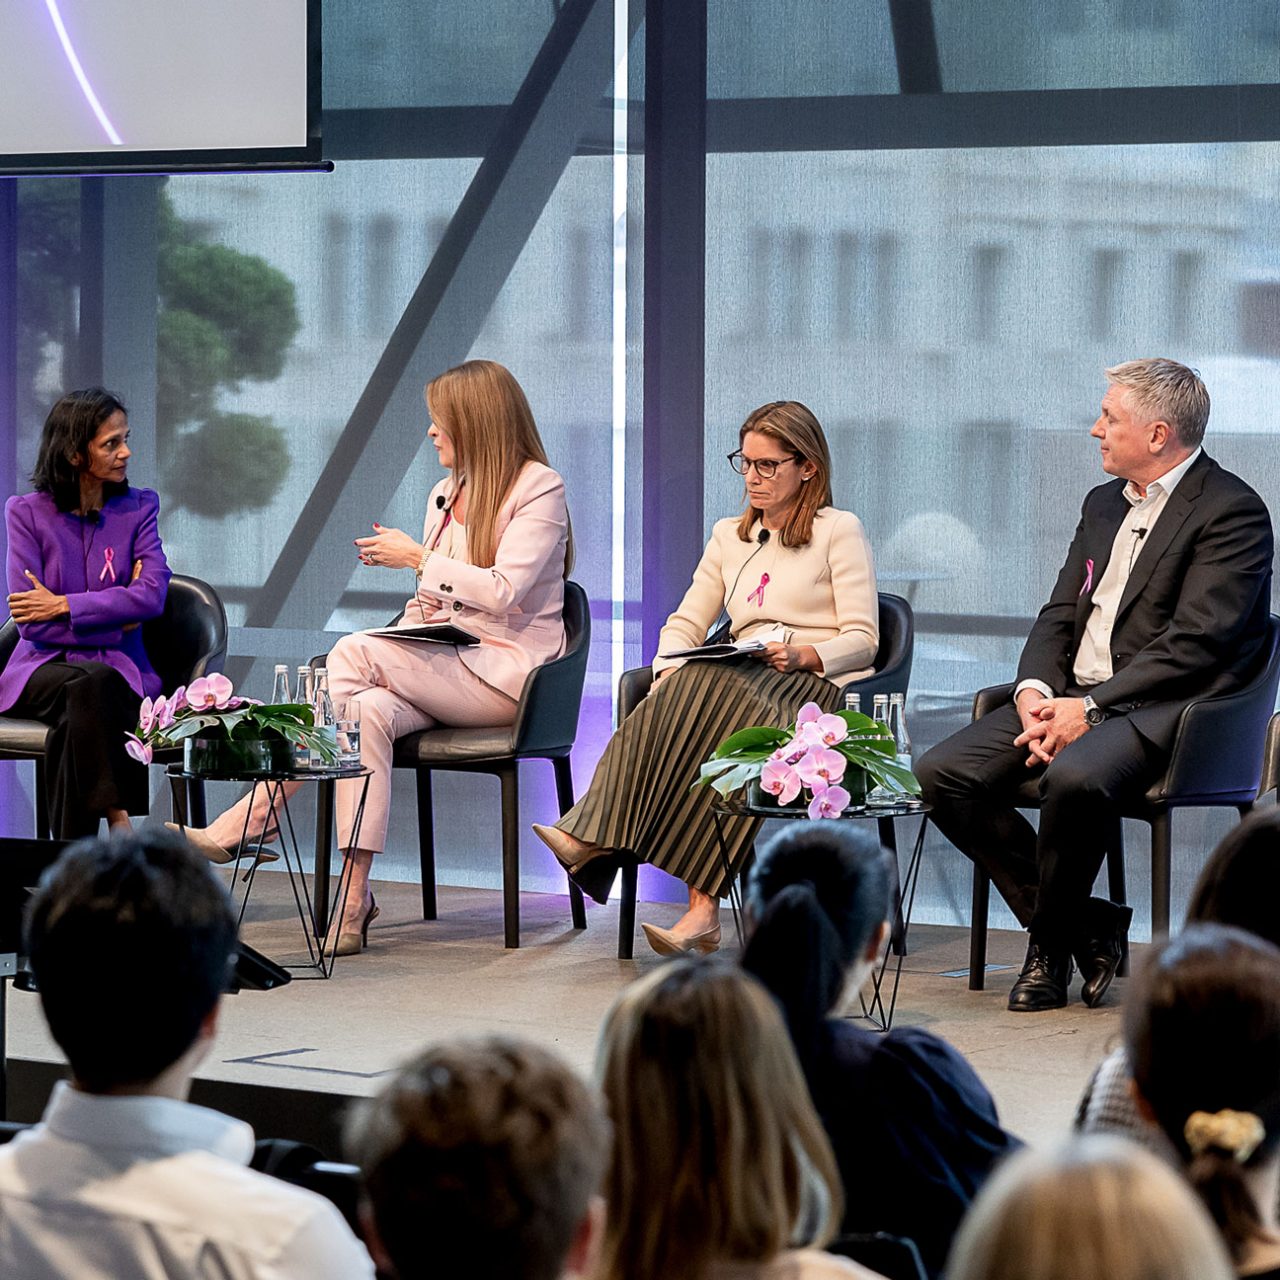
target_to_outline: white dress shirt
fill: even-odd
[[[317,1195],[246,1168],[255,1144],[249,1125],[187,1102],[153,1097],[109,1097],[84,1093],[63,1082],[56,1086],[41,1123],[0,1149],[0,1275],[25,1280],[365,1280],[375,1274],[370,1258],[333,1205]]]
[[[1073,677],[1080,687],[1089,688],[1110,678],[1114,674],[1111,656],[1111,635],[1134,562],[1140,553],[1143,542],[1157,522],[1176,486],[1203,451],[1198,446],[1188,458],[1146,486],[1146,495],[1142,495],[1132,480],[1126,484],[1122,494],[1131,507],[1116,533],[1108,563],[1091,597],[1092,609],[1086,622],[1073,666]],[[1036,689],[1051,699],[1056,692],[1040,680],[1026,679],[1017,686],[1014,697],[1027,688]]]

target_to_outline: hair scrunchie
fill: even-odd
[[[1227,1152],[1239,1163],[1243,1164],[1249,1159],[1265,1137],[1265,1129],[1260,1119],[1252,1113],[1225,1109],[1212,1114],[1202,1111],[1192,1112],[1184,1125],[1184,1137],[1193,1156],[1198,1156],[1211,1147]]]

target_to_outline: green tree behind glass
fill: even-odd
[[[159,195],[156,437],[164,491],[169,503],[214,518],[264,508],[276,497],[288,473],[290,457],[286,436],[269,416],[218,411],[219,393],[240,391],[244,383],[278,378],[300,325],[294,285],[283,273],[259,257],[206,241],[197,226],[178,216],[166,191]],[[78,184],[65,180],[28,180],[21,184],[19,211],[19,388],[23,421],[39,422],[46,411],[50,385],[66,390],[76,365],[80,242]]]

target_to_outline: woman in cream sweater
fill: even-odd
[[[689,909],[672,930],[643,925],[651,945],[659,952],[716,950],[720,941],[719,898],[727,886],[711,810],[713,795],[706,787],[691,791],[702,763],[730,733],[752,724],[788,725],[807,701],[832,711],[841,704],[843,685],[870,675],[878,643],[878,604],[871,550],[857,516],[832,507],[830,453],[821,426],[810,410],[795,400],[764,404],[744,421],[730,463],[745,479],[746,505],[741,515],[718,521],[685,596],[660,633],[659,654],[700,645],[727,609],[733,639],[766,641],[763,654],[724,662],[655,658],[655,688],[610,740],[587,793],[554,827],[534,827],[585,893],[605,902],[622,853],[649,862],[685,881],[689,890]],[[725,821],[730,866],[735,876],[759,826],[751,819]]]

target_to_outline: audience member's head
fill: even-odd
[[[829,1239],[842,1214],[842,1194],[833,1155],[817,1117],[776,1004],[758,981],[724,961],[686,957],[669,961],[624,991],[605,1020],[598,1070],[614,1127],[613,1159],[605,1182],[606,1223],[600,1273],[607,1280],[652,1280],[661,1277],[701,1280],[715,1262],[764,1262],[791,1245],[820,1244]]]
[[[1265,1235],[1255,1191],[1259,1176],[1271,1169],[1280,1151],[1280,948],[1231,926],[1200,924],[1157,946],[1135,979],[1125,1009],[1125,1040],[1139,1102],[1170,1139],[1184,1161],[1190,1181],[1203,1198],[1237,1262]]]
[[[403,1066],[377,1096],[354,1110],[348,1128],[347,1146],[364,1171],[372,1251],[399,1280],[433,1276],[481,1276],[499,1280],[551,1280],[563,1274],[586,1273],[598,1234],[597,1196],[608,1156],[609,1136],[602,1105],[588,1086],[554,1055],[534,1045],[495,1037],[433,1046]]]
[[[1233,925],[1280,945],[1280,912],[1276,906],[1280,899],[1280,808],[1256,811],[1234,827],[1219,844],[1203,868],[1191,897],[1187,913],[1187,923],[1215,923]]]
[[[891,898],[888,857],[870,832],[852,831],[847,823],[792,823],[762,850],[749,878],[746,899],[753,930],[743,957],[743,966],[761,980],[781,1003],[793,1037],[803,1059],[809,1037],[830,1012],[841,1004],[844,992],[862,987],[882,941]]]
[[[959,1231],[947,1268],[948,1280],[1210,1280],[1230,1280],[1234,1273],[1213,1223],[1179,1176],[1156,1157],[1119,1138],[1101,1135],[1076,1139],[1048,1152],[1028,1149],[1010,1158],[983,1188]]]
[[[51,1033],[67,1057],[76,1083],[90,1092],[125,1092],[149,1085],[185,1057],[193,1068],[213,1037],[216,1010],[234,963],[236,926],[227,895],[209,864],[194,854],[183,839],[160,829],[77,842],[45,873],[25,917],[27,950]]]

